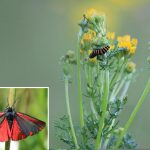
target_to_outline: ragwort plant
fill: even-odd
[[[143,93],[136,106],[124,127],[119,127],[118,123],[119,121],[118,117],[120,113],[128,101],[127,92],[130,85],[132,79],[136,71],[136,64],[132,60],[132,56],[135,56],[138,41],[134,38],[132,38],[128,35],[116,37],[114,32],[106,32],[106,20],[104,15],[100,15],[93,9],[89,9],[83,16],[83,17],[79,24],[80,28],[78,36],[78,45],[76,53],[70,50],[61,58],[61,62],[63,70],[65,86],[66,101],[68,116],[63,116],[59,121],[55,122],[55,124],[58,138],[68,145],[68,149],[94,150],[105,149],[113,149],[117,150],[118,148],[127,149],[135,149],[137,145],[135,141],[132,137],[127,131],[134,118],[140,107],[150,88],[150,79],[148,82]],[[72,71],[74,66],[77,66],[78,97],[79,101],[80,119],[80,125],[74,125],[72,120],[70,107],[69,102],[69,95],[68,86],[71,80]],[[81,73],[85,74],[84,75],[84,80],[82,83],[86,83],[85,89],[82,89],[81,83]],[[86,105],[83,104],[89,103],[90,108]]]

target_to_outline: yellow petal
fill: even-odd
[[[88,10],[87,8],[86,15],[87,18],[94,16],[96,14],[96,10],[93,8],[89,8]]]
[[[131,40],[131,43],[136,46],[138,44],[138,40],[134,38]]]

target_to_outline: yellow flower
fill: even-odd
[[[113,50],[115,47],[115,45],[110,45],[110,50]]]
[[[106,37],[111,40],[114,40],[115,36],[115,33],[113,32],[107,32]]]
[[[96,32],[92,30],[89,30],[89,31],[92,35],[94,38],[96,36]]]
[[[123,36],[122,37],[120,36],[117,38],[118,42],[130,42],[130,35],[127,35]]]
[[[121,48],[126,48],[127,49],[129,54],[135,54],[136,50],[137,43],[138,43],[137,39],[133,38],[132,40],[130,36],[131,35],[126,35],[122,37],[119,36],[117,39],[118,41],[118,47]]]
[[[82,39],[84,40],[82,41],[90,41],[96,36],[96,32],[91,30],[89,30],[86,34],[85,32]]]
[[[131,40],[131,44],[133,45],[137,45],[138,44],[138,40],[134,38]]]
[[[91,62],[96,63],[97,59],[96,57],[92,58],[89,58],[89,62]],[[88,53],[89,56],[91,54],[93,50],[89,50]]]
[[[122,38],[124,38],[124,41],[129,42],[131,38],[130,39],[130,35],[126,35]]]
[[[136,47],[135,46],[131,46],[129,50],[128,50],[130,54],[134,54],[136,50]]]
[[[94,8],[90,8],[86,10],[86,14],[85,12],[87,18],[89,18],[95,15],[96,15],[96,10]]]
[[[83,36],[83,41],[91,41],[92,39],[92,35],[88,33],[85,33]]]

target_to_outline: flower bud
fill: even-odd
[[[89,32],[88,31],[88,24],[87,20],[83,19],[82,19],[79,24],[79,25],[81,28],[83,33]]]
[[[115,130],[114,131],[115,134],[120,135],[121,133],[122,131],[123,133],[124,128],[120,128],[122,127],[119,128]]]
[[[150,64],[150,56],[149,57],[148,55],[147,60]]]
[[[74,51],[70,50],[68,50],[66,54],[67,57],[70,58],[74,58],[75,56],[75,55]]]
[[[104,21],[102,17],[103,16],[97,16],[99,15],[95,16],[95,23],[98,24],[103,21]]]
[[[67,59],[69,63],[72,64],[76,64],[76,61],[75,52],[71,50],[69,50],[66,54],[65,58],[66,56],[66,61]]]
[[[77,60],[74,58],[70,58],[69,61],[70,64],[77,64]]]
[[[135,71],[136,65],[136,64],[132,62],[128,62],[126,67],[126,71],[129,73],[131,73]]]

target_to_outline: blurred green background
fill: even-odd
[[[50,101],[49,114],[50,120],[49,135],[50,147],[53,148],[66,147],[56,138],[53,125],[54,121],[66,113],[65,99],[64,92],[64,87],[61,69],[59,62],[59,58],[69,49],[76,50],[77,34],[79,28],[77,24],[82,17],[83,12],[89,7],[93,7],[106,14],[107,18],[107,25],[108,31],[115,31],[117,35],[129,34],[133,37],[138,38],[139,42],[137,52],[133,59],[137,66],[137,75],[129,90],[129,101],[121,116],[121,123],[122,127],[127,120],[143,90],[150,73],[147,69],[148,64],[145,60],[150,53],[148,50],[148,41],[150,41],[150,16],[149,18],[150,10],[150,0],[101,0],[84,0],[82,1],[76,0],[1,0],[0,2],[0,70],[0,86],[50,86]],[[150,149],[150,133],[149,129],[150,125],[150,116],[149,118],[150,110],[149,108],[150,104],[149,98],[148,96],[129,130],[138,142],[138,148],[146,149]],[[79,117],[76,81],[76,75],[74,72],[73,83],[70,88],[70,95],[72,114],[75,123],[79,122]]]
[[[48,100],[48,88],[17,88],[16,91],[16,98],[15,100],[17,101],[15,105],[15,111],[18,112],[22,112],[27,114],[31,116],[39,119],[47,123],[48,125],[48,114],[47,110]],[[29,150],[33,149],[38,150],[47,150],[47,139],[48,141],[47,134],[47,128],[44,128],[43,130],[36,135],[32,136],[32,137],[30,136],[27,138],[23,140],[19,141],[19,150]],[[9,88],[0,88],[0,110],[3,111],[5,110],[6,106],[8,106],[7,97],[8,99]],[[16,147],[12,148],[15,149],[15,148]]]

